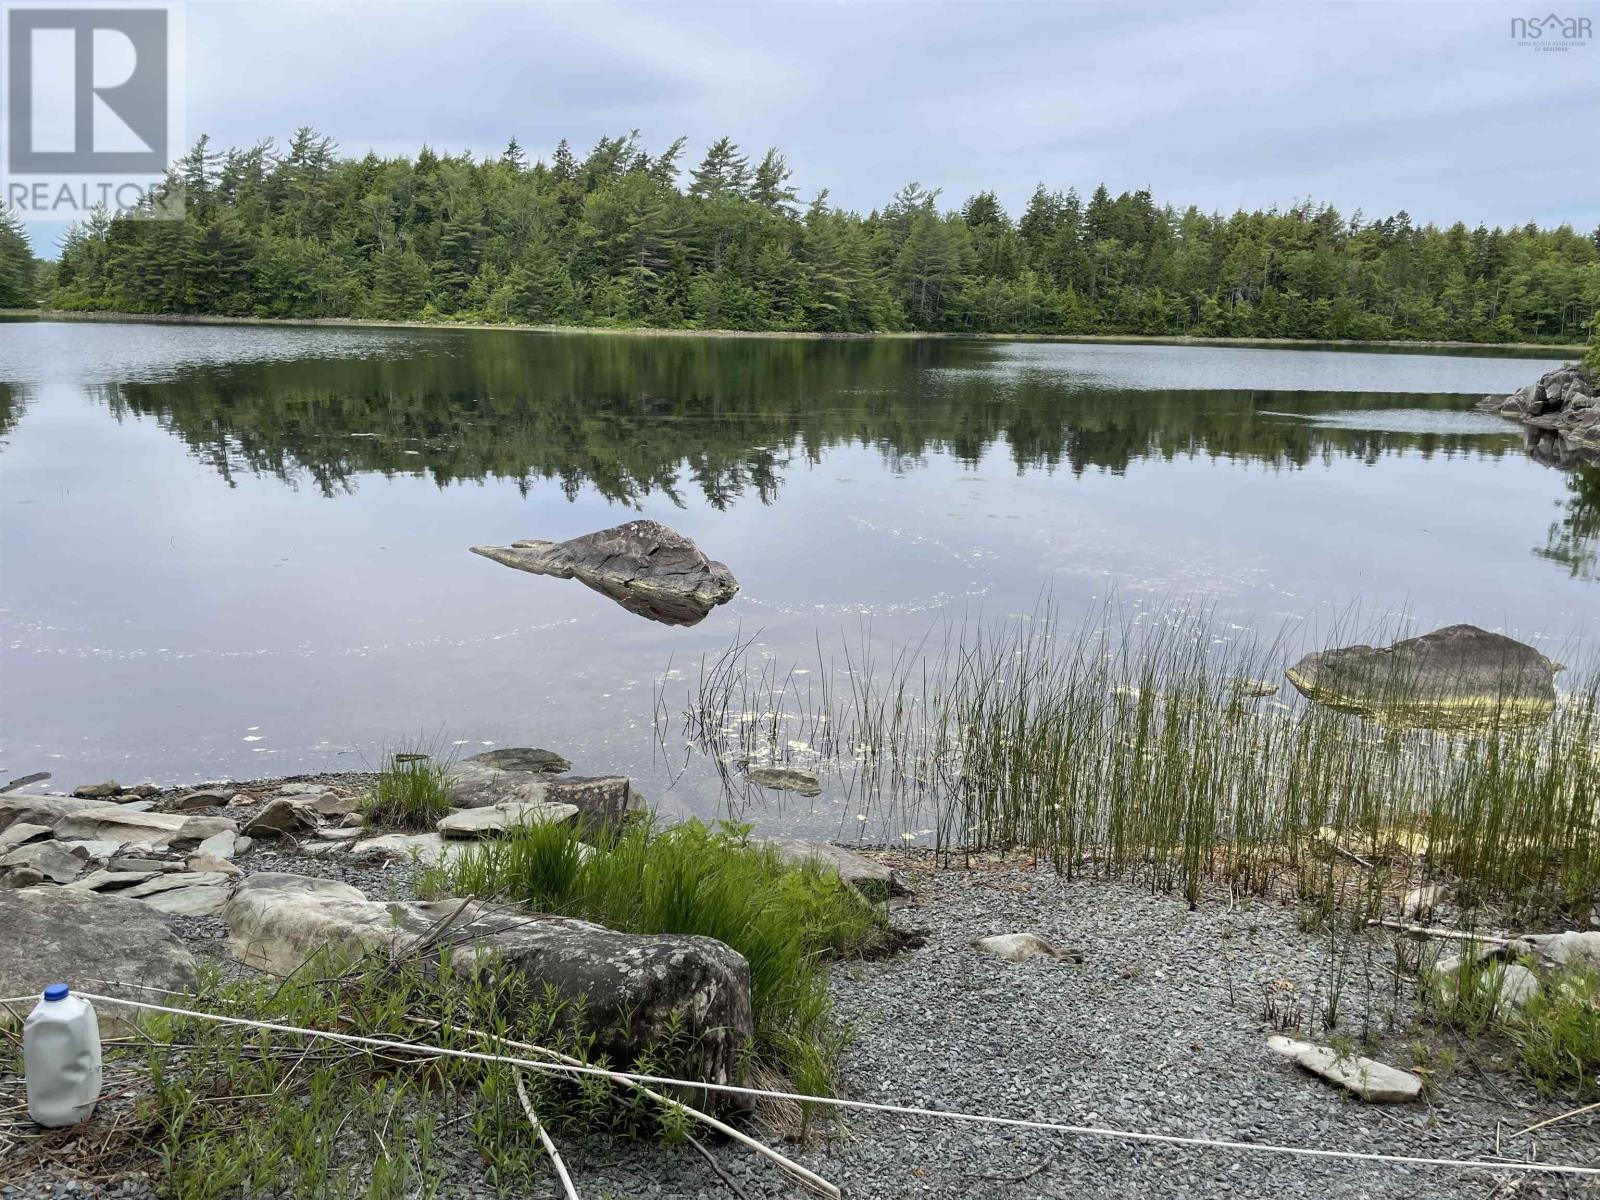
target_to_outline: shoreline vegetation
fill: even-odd
[[[1478,342],[1442,339],[1391,339],[1196,336],[1176,335],[991,332],[955,332],[924,330],[877,330],[854,332],[672,328],[643,325],[599,325],[499,322],[443,318],[430,320],[339,317],[276,317],[149,313],[13,307],[0,309],[0,320],[15,319],[88,323],[310,328],[331,328],[617,335],[647,337],[844,341],[933,339],[1017,342],[1193,346],[1253,348],[1279,347],[1364,349],[1492,350],[1581,356],[1591,348],[1582,342]]]
[[[204,137],[176,162],[140,212],[92,214],[63,237],[58,261],[37,261],[14,214],[0,215],[0,305],[157,314],[475,322],[839,334],[889,332],[1577,344],[1590,340],[1600,299],[1600,234],[1528,223],[1510,228],[1419,223],[1404,211],[1377,220],[1312,201],[1227,214],[1157,200],[1149,191],[1059,190],[1042,183],[1015,214],[990,190],[955,203],[913,181],[867,213],[835,206],[825,189],[804,201],[778,148],[754,158],[723,136],[691,167],[683,137],[655,153],[634,133],[602,138],[582,157],[563,140],[547,160],[532,161],[514,139],[499,156],[440,153],[425,145],[413,157],[343,156],[331,139],[303,126],[281,148],[270,140],[221,152]]]
[[[1178,607],[1132,617],[1110,606],[1076,623],[1047,607],[1004,623],[949,624],[916,643],[885,648],[846,640],[798,666],[762,658],[756,637],[737,637],[722,654],[705,659],[683,698],[682,731],[737,793],[741,781],[727,763],[803,765],[849,795],[863,825],[960,859],[974,852],[1030,850],[1058,873],[1112,879],[1133,875],[1194,905],[1209,883],[1263,896],[1293,877],[1299,901],[1318,917],[1359,927],[1382,915],[1385,895],[1447,881],[1486,913],[1523,920],[1572,915],[1587,923],[1600,880],[1600,841],[1593,826],[1592,799],[1600,790],[1600,677],[1589,660],[1562,672],[1561,700],[1526,705],[1510,693],[1457,701],[1465,681],[1432,681],[1443,716],[1418,717],[1419,678],[1375,676],[1372,712],[1362,719],[1308,696],[1300,662],[1282,680],[1291,639],[1231,635],[1204,610]],[[1405,622],[1391,619],[1365,629],[1336,629],[1329,644],[1385,645]],[[658,693],[658,737],[672,706]]]

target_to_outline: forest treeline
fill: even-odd
[[[84,310],[274,317],[332,317],[846,332],[883,330],[1493,341],[1585,341],[1600,309],[1600,230],[1438,227],[1398,214],[1375,221],[1312,203],[1225,216],[1160,204],[1146,191],[1081,194],[1040,186],[1016,219],[987,191],[949,208],[937,192],[912,183],[865,216],[832,206],[825,192],[802,204],[783,157],[775,149],[756,160],[723,137],[690,169],[683,139],[654,154],[633,134],[603,139],[583,158],[562,141],[548,161],[530,163],[515,141],[495,159],[421,151],[415,158],[341,157],[331,139],[302,128],[281,149],[270,142],[218,153],[203,138],[170,172],[169,188],[183,190],[186,220],[97,215],[65,236],[59,261],[33,273],[13,267],[20,230],[10,223],[0,242],[0,291],[28,290],[0,301]]]

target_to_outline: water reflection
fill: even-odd
[[[1580,462],[1569,469],[1566,482],[1569,493],[1562,516],[1550,526],[1546,546],[1534,552],[1541,557],[1565,566],[1573,578],[1594,580],[1597,572],[1597,549],[1600,545],[1600,465]]]
[[[330,359],[194,365],[158,382],[105,383],[97,391],[115,413],[153,416],[226,479],[244,471],[310,484],[328,496],[353,489],[362,473],[425,476],[443,484],[487,478],[556,483],[570,499],[587,485],[615,503],[634,506],[657,494],[680,504],[691,487],[718,509],[744,499],[773,503],[788,471],[842,444],[870,444],[892,471],[908,470],[930,453],[947,453],[970,467],[1002,443],[1018,470],[1125,471],[1140,461],[1209,456],[1291,469],[1341,456],[1372,462],[1393,453],[1500,455],[1521,450],[1514,428],[1465,413],[1461,395],[1203,388],[1151,390],[1098,386],[1056,372],[991,370],[1002,348],[952,342],[902,341],[839,344],[471,335],[447,343],[447,351],[400,358]],[[1388,409],[1405,419],[1373,420]]]

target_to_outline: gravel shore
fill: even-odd
[[[1487,1058],[1484,1046],[1453,1045],[1461,1060],[1421,1104],[1377,1107],[1355,1101],[1267,1051],[1266,993],[1326,998],[1329,954],[1318,940],[1301,932],[1291,906],[1210,899],[1191,912],[1181,901],[1130,885],[1066,880],[1021,865],[987,864],[971,870],[901,869],[917,899],[894,915],[898,925],[925,930],[926,944],[894,959],[842,967],[832,983],[839,1012],[859,1033],[845,1060],[846,1094],[861,1099],[1177,1135],[1419,1156],[1482,1159],[1495,1157],[1497,1132],[1504,1155],[1583,1165],[1600,1162],[1600,1123],[1590,1116],[1508,1144],[1510,1133],[1572,1106],[1545,1101]],[[1148,1145],[858,1112],[847,1117],[842,1138],[791,1155],[858,1197],[1242,1198],[1571,1196],[1600,1194],[1600,1187],[1482,1169],[1462,1171]],[[565,1152],[586,1196],[731,1197],[695,1151],[595,1146]],[[1450,1035],[1416,1027],[1409,987],[1396,993],[1381,942],[1370,967],[1352,963],[1343,998],[1356,1036],[1364,1008],[1385,1027],[1374,1057],[1411,1069],[1414,1042],[1451,1043]],[[993,932],[1032,930],[1085,953],[1082,965],[1040,959],[1014,964],[980,956],[970,943]],[[716,1152],[721,1165],[751,1197],[795,1194],[778,1172],[731,1145]]]
[[[844,1095],[857,1099],[1163,1134],[1368,1152],[1478,1159],[1502,1156],[1584,1165],[1600,1163],[1600,1119],[1587,1115],[1517,1140],[1512,1133],[1572,1106],[1541,1099],[1497,1059],[1496,1048],[1418,1023],[1411,983],[1396,983],[1393,946],[1379,936],[1337,959],[1327,939],[1302,932],[1291,905],[1210,895],[1195,908],[1131,883],[1069,881],[1017,859],[938,868],[930,855],[895,851],[891,860],[913,895],[893,908],[894,923],[926,940],[892,959],[839,965],[831,978],[838,1014],[856,1033],[844,1061]],[[1557,1178],[1519,1177],[1485,1167],[1466,1171],[1143,1144],[888,1114],[849,1113],[832,1136],[782,1150],[857,1197],[1227,1197],[1290,1200],[1299,1197],[1600,1196],[1600,1187]],[[1337,1032],[1362,1043],[1364,1054],[1416,1070],[1419,1042],[1455,1059],[1418,1104],[1377,1107],[1359,1103],[1266,1050],[1266,1035],[1326,1012],[1335,979],[1341,1015]],[[584,1197],[736,1197],[696,1149],[595,1140],[562,1145]],[[248,872],[283,871],[339,877],[380,898],[407,895],[413,869],[303,856],[288,840],[261,845],[239,862]],[[45,1174],[9,1179],[0,1160],[0,1200],[146,1195],[143,1181],[82,1182]],[[749,1197],[801,1194],[780,1171],[736,1145],[707,1143],[723,1172]],[[985,935],[1031,930],[1082,953],[1081,963],[1044,958],[1014,964],[983,955],[971,943]],[[493,1195],[466,1137],[441,1139],[437,1161],[451,1162],[443,1195],[469,1200]],[[171,926],[197,953],[229,963],[218,919],[174,917]],[[20,1101],[19,1080],[0,1075],[0,1105]]]

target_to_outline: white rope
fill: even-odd
[[[561,1074],[624,1078],[638,1083],[712,1091],[726,1094],[815,1104],[857,1111],[957,1121],[1107,1139],[1185,1147],[1411,1166],[1427,1166],[1461,1170],[1491,1170],[1600,1178],[1600,1168],[1521,1161],[1486,1161],[1332,1149],[1120,1130],[1102,1127],[804,1094],[610,1070],[341,1033],[209,1013],[84,992],[77,993],[87,999],[161,1013],[274,1032],[322,1038],[346,1044],[443,1056]]]
[[[569,1200],[581,1200],[560,1153],[533,1107],[523,1082],[521,1071],[515,1069],[512,1073],[519,1100],[529,1121],[550,1158],[563,1189],[564,1196]]]

